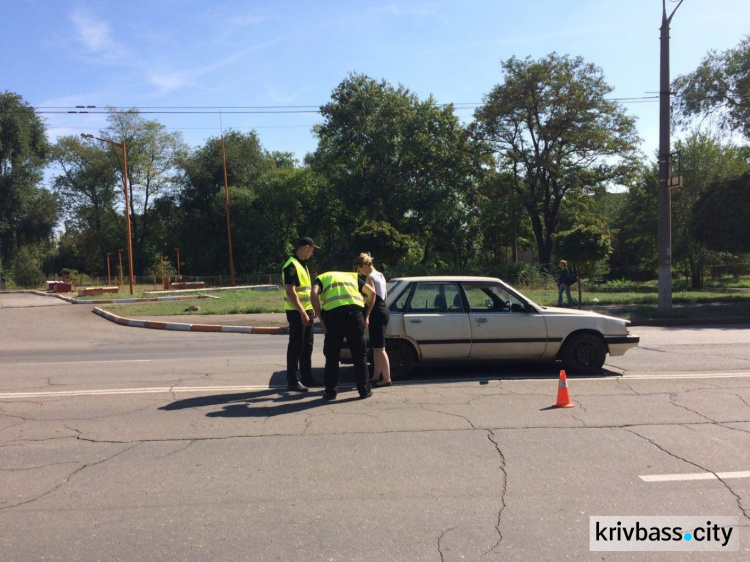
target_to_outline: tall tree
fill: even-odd
[[[750,253],[750,238],[747,227],[750,214],[750,173],[746,173],[741,176],[729,179],[720,179],[714,182],[701,197],[695,211],[692,221],[693,232],[697,239],[713,250],[740,253]]]
[[[651,279],[656,273],[658,249],[657,245],[658,223],[658,170],[653,163],[647,166],[642,165],[628,187],[624,204],[613,224],[615,235],[613,242],[613,253],[610,257],[611,272],[615,277],[624,276],[630,278]]]
[[[693,288],[700,289],[703,285],[705,268],[709,265],[715,265],[719,257],[694,235],[691,222],[701,196],[714,184],[723,179],[736,177],[750,169],[750,164],[742,150],[730,144],[722,144],[716,137],[700,132],[693,132],[685,139],[678,142],[675,147],[680,153],[681,171],[684,186],[672,193],[672,225],[673,235],[672,252],[675,263],[682,263],[685,277],[690,279]]]
[[[180,209],[182,226],[180,230],[181,245],[185,248],[185,259],[189,269],[196,271],[228,271],[228,243],[221,138],[212,137],[204,144],[183,157],[180,162],[182,172],[175,200]],[[227,166],[227,180],[230,187],[230,212],[232,220],[235,266],[238,271],[254,271],[257,264],[250,265],[244,258],[246,251],[253,252],[253,248],[243,248],[243,243],[251,239],[236,239],[239,229],[252,229],[249,206],[255,198],[259,180],[262,176],[278,166],[286,168],[294,166],[291,158],[285,154],[271,154],[263,148],[256,132],[243,133],[229,130],[225,135],[224,142]]]
[[[498,168],[512,175],[514,188],[531,221],[540,263],[546,267],[550,264],[555,232],[558,228],[559,213],[567,198],[578,193],[595,193],[604,189],[609,184],[621,181],[631,172],[638,139],[633,120],[618,103],[605,99],[613,89],[606,84],[601,70],[579,57],[561,56],[553,53],[540,60],[510,58],[502,64],[506,79],[486,96],[483,104],[476,112],[475,134],[498,154]]]
[[[89,143],[83,144],[79,137],[68,136],[59,138],[51,153],[60,170],[52,185],[64,204],[65,235],[61,242],[66,248],[64,266],[96,274],[103,273],[105,266],[104,256],[126,246],[126,233],[123,204],[117,209],[117,196],[122,186],[120,178],[107,151],[100,146]]]
[[[43,171],[48,159],[48,146],[43,122],[34,111],[19,95],[6,91],[0,94],[0,263],[7,266],[21,247],[46,242],[51,238],[54,227],[58,219],[59,203],[55,197],[41,186]]]
[[[144,119],[137,110],[124,111],[110,110],[108,117],[109,126],[101,132],[100,137],[126,144],[130,195],[130,212],[133,241],[134,265],[136,272],[142,272],[145,264],[144,251],[152,246],[150,220],[158,215],[149,212],[156,198],[169,194],[176,187],[177,161],[188,150],[180,132],[168,132],[165,126],[157,122]],[[122,152],[119,147],[108,144],[102,148],[107,150],[111,158],[114,170],[122,171]],[[91,139],[90,144],[99,143]]]
[[[469,254],[476,235],[476,213],[470,196],[478,169],[473,158],[472,145],[466,130],[455,115],[452,106],[441,107],[431,97],[423,101],[403,86],[395,87],[360,74],[351,74],[335,88],[330,102],[321,108],[324,122],[315,129],[320,143],[308,162],[330,185],[329,197],[341,203],[337,219],[344,235],[330,242],[337,248],[351,252],[349,234],[365,222],[388,223],[400,233],[413,236],[423,245],[423,265],[436,266],[446,262],[459,263]]]
[[[672,87],[674,94],[674,111],[683,124],[696,116],[715,117],[718,125],[727,132],[738,131],[750,140],[750,38],[746,38],[736,47],[720,53],[710,51],[694,72],[675,78]]]

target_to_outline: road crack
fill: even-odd
[[[732,489],[730,485],[715,472],[696,463],[673,453],[660,445],[653,440],[630,429],[624,428],[624,430],[647,441],[663,452],[675,458],[693,466],[704,472],[712,474],[718,479],[735,499],[738,507],[746,519],[750,520],[750,514],[742,504],[742,498]],[[685,424],[677,424],[681,426]],[[722,425],[717,423],[715,425]]]
[[[71,473],[59,484],[51,489],[36,497],[16,504],[4,506],[0,508],[0,513],[6,510],[15,508],[38,501],[51,494],[69,482],[72,478],[86,469],[95,466],[105,463],[122,454],[127,452],[140,445],[143,442],[138,442],[106,458],[96,462],[85,464]]]
[[[506,506],[505,498],[507,491],[507,484],[508,476],[506,466],[506,459],[496,439],[494,434],[491,430],[487,430],[487,438],[493,445],[500,458],[501,462],[499,466],[500,471],[503,473],[503,482],[500,500],[500,507],[497,516],[497,521],[495,527],[498,535],[498,539],[494,546],[479,557],[482,558],[492,552],[499,546],[503,539],[503,535],[501,529],[502,514]]]

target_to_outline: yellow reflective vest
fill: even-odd
[[[294,264],[300,284],[296,289],[297,294],[302,305],[305,310],[312,310],[312,306],[310,298],[311,292],[311,282],[309,272],[306,266],[303,266],[293,255],[284,265],[282,269],[282,280],[284,285],[288,283],[285,277],[285,271],[290,264]],[[298,310],[285,291],[284,296],[284,308],[291,311]]]
[[[321,274],[317,279],[321,282],[322,288],[320,295],[321,305],[323,312],[347,305],[355,305],[364,308],[365,304],[358,287],[358,274],[355,272],[338,272],[334,271]]]

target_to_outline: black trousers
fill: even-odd
[[[286,314],[289,324],[289,339],[287,351],[287,374],[288,384],[296,384],[297,380],[297,370],[300,370],[301,378],[303,382],[312,380],[312,375],[311,358],[313,350],[314,338],[313,326],[312,322],[309,326],[303,326],[300,313],[296,310],[292,311],[287,310]],[[312,315],[312,310],[307,314]]]
[[[366,345],[364,337],[365,328],[364,324],[363,309],[355,305],[349,305],[322,312],[327,331],[324,343],[325,369],[325,385],[326,391],[334,391],[338,385],[340,378],[339,362],[341,349],[344,338],[346,338],[352,355],[355,371],[357,388],[360,394],[364,394],[370,390],[370,386],[368,382],[366,363]]]

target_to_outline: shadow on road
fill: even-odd
[[[159,408],[165,411],[222,406],[221,410],[208,412],[206,417],[269,417],[300,412],[317,407],[334,405],[359,400],[355,389],[351,396],[347,396],[348,387],[354,385],[354,375],[352,369],[342,368],[341,375],[341,386],[339,396],[335,401],[323,400],[323,386],[311,388],[306,394],[286,391],[286,371],[278,371],[272,374],[269,384],[278,388],[237,393],[195,397],[176,401]],[[313,369],[313,376],[318,381],[323,381],[323,369]]]
[[[323,400],[323,386],[311,388],[306,394],[286,391],[286,371],[277,371],[272,374],[268,384],[277,388],[228,394],[200,396],[176,401],[158,408],[165,411],[222,406],[221,409],[208,412],[206,417],[269,417],[300,412],[322,406],[333,406],[359,400],[354,386],[355,378],[352,367],[342,367],[338,398],[333,401]],[[483,385],[492,380],[537,379],[558,379],[560,368],[554,365],[521,363],[523,364],[483,365],[421,366],[416,368],[408,378],[397,381],[395,385],[427,385],[451,382],[476,382]],[[607,378],[621,375],[605,368],[600,374],[588,376]],[[313,369],[313,376],[319,383],[323,381],[323,369]],[[568,375],[568,379],[575,379],[577,375]]]

